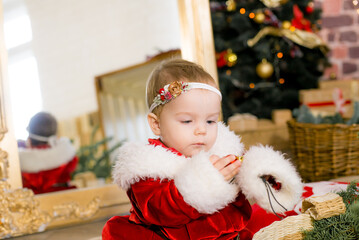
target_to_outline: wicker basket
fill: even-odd
[[[359,174],[359,125],[331,124],[321,124],[299,123],[294,120],[289,120],[287,124],[289,132],[291,149],[293,154],[294,161],[302,178],[305,182],[309,182],[327,180],[343,176],[355,175]]]

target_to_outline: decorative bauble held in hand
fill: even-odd
[[[258,76],[264,79],[271,77],[274,71],[273,65],[266,60],[268,59],[262,59],[262,62],[258,64],[256,68],[256,72]]]
[[[259,24],[262,24],[264,22],[265,18],[265,14],[263,12],[259,12],[255,14],[254,21]]]

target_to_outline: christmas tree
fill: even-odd
[[[313,1],[306,0],[211,0],[211,11],[220,88],[223,95],[223,117],[225,121],[232,115],[236,113],[251,113],[261,118],[270,118],[272,110],[286,108],[293,109],[299,107],[299,98],[298,93],[300,89],[317,88],[319,79],[329,64],[327,56],[329,49],[317,34],[320,28],[320,20],[321,10],[315,7]]]

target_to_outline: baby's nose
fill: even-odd
[[[204,124],[197,124],[196,126],[195,133],[196,135],[201,134],[205,134],[206,132],[206,125]]]

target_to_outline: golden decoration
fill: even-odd
[[[22,188],[11,190],[9,185],[6,181],[0,180],[0,239],[18,236],[40,232],[43,232],[52,221],[77,218],[86,219],[91,217],[98,211],[100,203],[100,198],[96,197],[85,207],[80,207],[78,203],[72,202],[54,206],[52,212],[50,213],[40,210],[39,201],[35,199],[34,194],[30,189]]]
[[[236,9],[236,4],[235,0],[230,0],[226,1],[227,10],[230,11],[235,11]]]
[[[28,189],[22,189],[10,190],[10,185],[4,181],[0,181],[0,216],[0,238],[19,236],[24,234],[28,234],[37,232],[41,232],[45,230],[51,219],[50,215],[47,213],[39,210],[39,205],[38,201],[35,201],[33,192]]]
[[[90,218],[92,216],[97,212],[100,206],[100,199],[99,197],[95,197],[87,206],[83,207],[81,207],[78,203],[74,202],[65,203],[60,205],[56,206],[53,207],[52,216],[53,220],[60,220],[77,218],[84,219]]]
[[[227,66],[231,67],[235,65],[237,61],[238,58],[236,54],[232,52],[232,49],[228,49],[228,51],[226,55],[227,65]]]
[[[256,14],[254,18],[254,21],[259,24],[263,23],[265,19],[265,14],[263,12],[260,12],[256,13]]]
[[[289,1],[287,0],[260,0],[264,5],[270,8],[273,8],[278,7],[282,5],[283,5]]]
[[[325,54],[329,52],[329,48],[325,42],[317,35],[311,32],[309,32],[297,29],[293,31],[286,29],[279,28],[268,26],[269,27],[262,28],[257,34],[254,38],[248,40],[247,43],[249,47],[253,47],[256,43],[257,44],[260,39],[267,35],[270,35],[280,37],[285,37],[298,44],[305,47],[312,49],[318,47],[319,47],[321,51]]]
[[[262,59],[262,62],[258,64],[256,68],[256,72],[258,76],[264,79],[268,78],[273,75],[274,70],[273,65],[266,60],[268,59]]]
[[[282,28],[285,29],[289,29],[291,26],[291,22],[289,21],[283,21],[282,24]]]
[[[3,151],[0,147],[0,180],[4,180],[8,178],[8,171],[9,165],[8,160],[8,156],[7,152]]]

